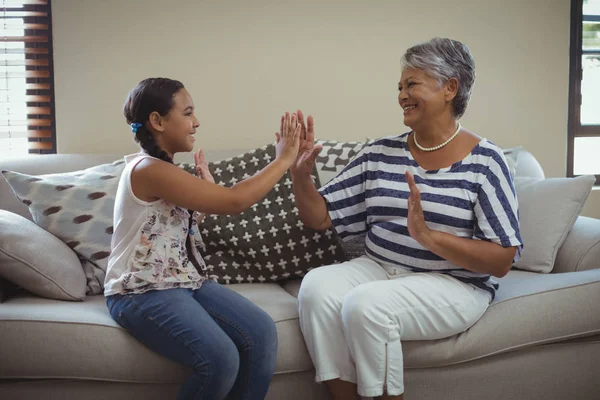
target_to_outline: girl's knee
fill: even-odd
[[[276,325],[273,320],[266,312],[262,311],[259,315],[253,322],[253,324],[247,332],[248,337],[248,347],[266,361],[272,359],[276,359],[278,343],[278,334]]]
[[[207,386],[215,388],[216,392],[227,394],[233,386],[239,370],[240,364],[240,358],[238,350],[234,343],[228,337],[222,340],[218,340],[199,354],[197,356],[193,368],[195,374],[209,382]]]

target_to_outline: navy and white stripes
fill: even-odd
[[[432,271],[449,274],[462,281],[487,290],[493,295],[498,286],[488,275],[468,271],[445,260],[426,249],[410,236],[407,227],[407,203],[410,191],[404,174],[406,170],[411,172],[421,193],[421,201],[425,219],[430,228],[462,237],[490,241],[505,247],[517,246],[515,261],[519,258],[523,245],[519,230],[517,201],[515,191],[504,156],[499,148],[485,139],[479,142],[467,157],[449,167],[436,170],[425,170],[418,165],[407,148],[408,133],[399,136],[383,138],[365,147],[346,167],[340,174],[322,187],[320,192],[327,202],[330,216],[336,231],[344,241],[359,236],[365,236],[366,253],[376,261],[406,268],[413,271],[424,272]]]

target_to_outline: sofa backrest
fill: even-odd
[[[528,151],[522,148],[518,147],[517,148],[505,149],[503,150],[509,164],[515,177],[530,177],[544,179],[545,175],[541,166],[535,157]]]
[[[0,171],[7,170],[33,175],[69,172],[84,169],[105,163],[109,163],[122,158],[121,154],[55,154],[51,155],[31,155],[21,158],[9,160],[0,160]],[[505,154],[514,175],[519,177],[524,176],[544,178],[544,173],[539,163],[531,153],[521,148],[505,149]],[[8,210],[31,220],[27,206],[17,200],[3,176],[0,180],[0,209]],[[217,161],[244,153],[246,149],[227,149],[206,151],[206,157],[208,161]],[[336,165],[336,171],[318,171],[321,184],[325,183],[343,169],[344,165]],[[193,163],[193,156],[189,153],[182,156],[178,155],[175,160],[177,163],[184,162]]]
[[[20,158],[5,160],[0,160],[0,171],[7,170],[32,175],[38,175],[76,171],[111,162],[123,158],[123,154],[51,154],[49,155],[30,155]],[[2,175],[0,178],[0,209],[7,210],[20,215],[31,220],[32,218],[27,206],[18,200]],[[215,150],[206,154],[207,161],[216,161],[243,153],[245,150]],[[193,162],[193,157],[190,153],[182,157],[176,156],[176,162]]]

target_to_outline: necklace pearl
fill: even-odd
[[[439,145],[432,147],[427,148],[420,145],[417,140],[416,134],[417,133],[413,131],[413,138],[414,142],[418,149],[422,151],[429,152],[437,150],[445,146],[449,143],[457,136],[461,129],[461,125],[458,121],[458,126],[456,132],[449,138],[446,141]]]

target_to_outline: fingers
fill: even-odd
[[[276,137],[276,143],[279,143],[281,139],[281,136],[279,132],[277,132],[275,133]]]
[[[319,145],[313,148],[309,157],[310,162],[314,162],[316,159],[321,150],[322,150],[323,146]]]
[[[289,137],[292,132],[291,131],[291,123],[292,115],[288,112],[286,112],[286,131],[284,136],[287,137]]]
[[[298,121],[296,113],[294,113],[291,115],[290,128],[290,136],[294,136],[296,133],[297,128],[299,125],[298,126]]]
[[[420,191],[416,185],[415,183],[414,176],[408,171],[406,171],[405,174],[407,182],[409,186],[410,192],[409,203],[409,207],[412,205],[419,205],[420,203]]]
[[[199,158],[197,153],[195,152],[193,154],[194,156],[194,160],[196,167],[199,163]]]
[[[408,185],[412,196],[415,190],[418,190],[415,183],[413,175],[408,171],[406,171],[405,174],[407,182]]]
[[[292,113],[286,112],[284,120],[283,125],[282,137],[293,137],[296,135],[296,131],[300,126],[298,123],[298,121],[296,113]]]
[[[307,126],[306,140],[311,143],[315,142],[314,141],[314,120],[312,116],[313,115],[309,115],[307,119],[307,123],[308,127]]]
[[[306,140],[306,136],[307,130],[306,132],[306,127],[304,119],[304,116],[301,110],[298,110],[297,113],[299,122],[301,126],[301,135],[300,139]]]
[[[284,131],[284,129],[285,115],[282,115],[280,125],[280,129],[279,131],[282,135]]]

